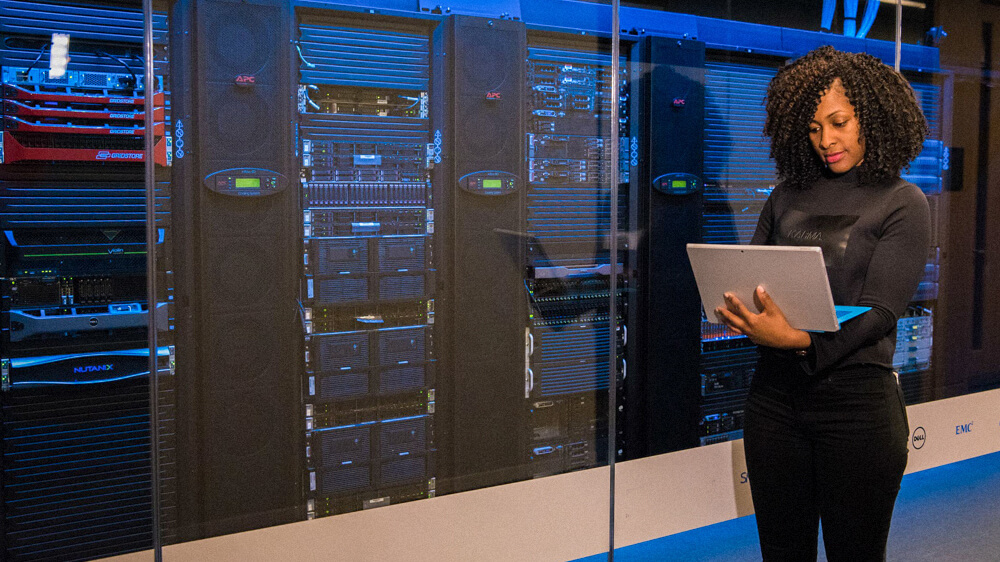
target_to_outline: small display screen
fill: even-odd
[[[674,188],[686,188],[687,186],[687,181],[685,180],[672,180],[671,183],[671,187]]]
[[[260,178],[245,178],[235,178],[235,188],[239,189],[242,188],[260,188],[261,184]]]
[[[482,188],[502,188],[502,180],[498,179],[484,179],[482,182]]]

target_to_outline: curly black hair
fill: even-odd
[[[824,165],[812,148],[809,138],[809,128],[822,96],[836,79],[840,79],[848,99],[854,108],[865,148],[864,160],[858,167],[858,179],[860,184],[878,184],[896,177],[921,151],[928,127],[913,90],[905,78],[875,57],[864,53],[844,53],[827,45],[812,51],[782,68],[770,82],[767,93],[764,132],[771,140],[771,157],[775,160],[779,177],[792,186],[800,189],[809,186],[823,174]]]

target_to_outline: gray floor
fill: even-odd
[[[949,561],[1000,562],[1000,452],[908,475],[904,478],[894,517],[888,548],[888,560],[892,562],[936,562]],[[724,562],[760,560],[754,518],[750,516],[615,550],[615,561],[622,562],[682,561],[687,562]],[[608,560],[605,554],[581,559],[589,562]],[[821,544],[819,560],[826,561]]]

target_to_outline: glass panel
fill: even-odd
[[[683,248],[686,242],[749,244],[765,201],[778,180],[767,137],[762,136],[765,114],[763,104],[769,82],[785,62],[827,42],[846,50],[868,51],[893,64],[892,30],[864,19],[858,34],[871,27],[874,40],[814,33],[786,33],[772,23],[787,20],[730,8],[691,7],[692,19],[638,7],[622,9],[622,27],[638,35],[633,46],[632,114],[648,113],[633,134],[639,157],[633,159],[632,208],[639,209],[633,275],[637,280],[629,327],[639,345],[629,347],[635,369],[627,390],[640,399],[627,407],[635,417],[629,425],[631,458],[730,440],[741,437],[743,400],[756,363],[756,350],[752,343],[702,315],[700,326],[695,320],[700,303]],[[927,401],[934,377],[931,350],[934,310],[938,302],[941,259],[942,189],[948,175],[947,123],[943,116],[948,74],[939,69],[936,47],[904,45],[902,70],[912,84],[930,127],[923,150],[902,175],[926,193],[932,212],[933,234],[926,276],[898,325],[899,341],[894,363],[908,398],[914,402]],[[785,22],[792,27],[808,27],[802,18]],[[642,19],[646,29],[629,27]],[[889,9],[879,17],[891,20]],[[844,24],[838,15],[833,28]]]
[[[997,300],[989,295],[998,282],[987,264],[996,259],[996,247],[989,233],[995,231],[995,198],[990,194],[995,191],[997,169],[989,157],[995,150],[996,101],[994,70],[1000,57],[997,35],[998,23],[992,14],[969,19],[961,16],[964,5],[954,1],[942,1],[928,24],[925,41],[939,49],[942,68],[940,98],[942,105],[940,124],[942,138],[944,191],[938,204],[937,238],[941,253],[939,308],[933,324],[935,335],[931,361],[934,377],[919,387],[928,399],[939,399],[1000,388],[1000,360],[995,352],[1000,333],[989,320],[996,311]],[[955,430],[959,437],[966,436],[966,432]]]
[[[143,14],[140,2],[92,3],[5,0],[0,3],[0,79],[2,83],[3,111],[0,150],[0,227],[3,231],[0,276],[3,282],[0,394],[2,453],[0,464],[0,560],[84,560],[137,551],[148,551],[135,559],[147,559],[153,543],[148,329],[151,308],[147,294],[143,146],[146,81],[143,75]]]
[[[164,529],[166,559],[202,558],[223,539],[231,553],[280,558],[290,555],[404,559],[418,552],[443,559],[476,559],[485,547],[518,558],[573,558],[608,550],[608,388],[624,367],[624,335],[610,315],[611,279],[617,284],[619,316],[625,313],[623,258],[611,263],[611,192],[617,177],[613,136],[628,129],[613,110],[609,5],[594,4],[573,14],[580,20],[573,29],[557,29],[562,8],[538,14],[514,2],[484,8],[476,2],[405,7],[379,1],[364,10],[323,2],[195,0],[172,3],[167,11],[167,33],[156,37],[158,70],[168,90],[171,164],[157,186],[170,194],[170,230],[160,277],[173,319],[158,345],[174,350],[174,370],[160,378],[164,441],[161,494],[177,526]],[[312,519],[310,540],[301,540],[302,525],[280,526]]]
[[[632,129],[628,206],[632,223],[625,239],[629,242],[628,375],[618,407],[623,410],[624,460],[616,468],[616,507],[616,545],[626,545],[753,513],[742,443],[744,404],[759,360],[756,345],[704,314],[684,249],[684,243],[749,244],[764,205],[779,180],[763,128],[766,115],[764,103],[769,82],[783,65],[822,45],[874,55],[892,67],[895,59],[895,3],[816,3],[682,2],[629,2],[620,10],[623,51],[632,50],[629,94]],[[910,406],[998,388],[996,361],[987,351],[997,332],[989,328],[990,288],[987,198],[989,170],[985,163],[990,135],[989,78],[984,71],[996,64],[991,22],[960,21],[958,2],[903,2],[901,73],[912,85],[929,127],[921,152],[901,174],[927,196],[931,219],[931,241],[922,281],[896,324],[896,346],[892,361],[905,402]],[[969,440],[975,411],[910,409],[910,471],[951,461],[920,450],[932,432],[939,447],[954,434],[967,440],[956,445],[971,456],[987,450]],[[664,518],[660,506],[666,502],[690,507]],[[949,426],[948,415],[966,421]]]

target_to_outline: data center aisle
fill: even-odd
[[[1000,493],[1000,453],[994,453],[905,476],[897,504],[890,538],[887,558],[890,562],[993,561],[1000,560]],[[760,560],[754,516],[748,516],[615,550],[615,559],[620,562],[682,561],[687,562],[724,562]],[[606,554],[583,558],[579,562],[596,562],[606,560]],[[818,561],[826,561],[821,544]]]

